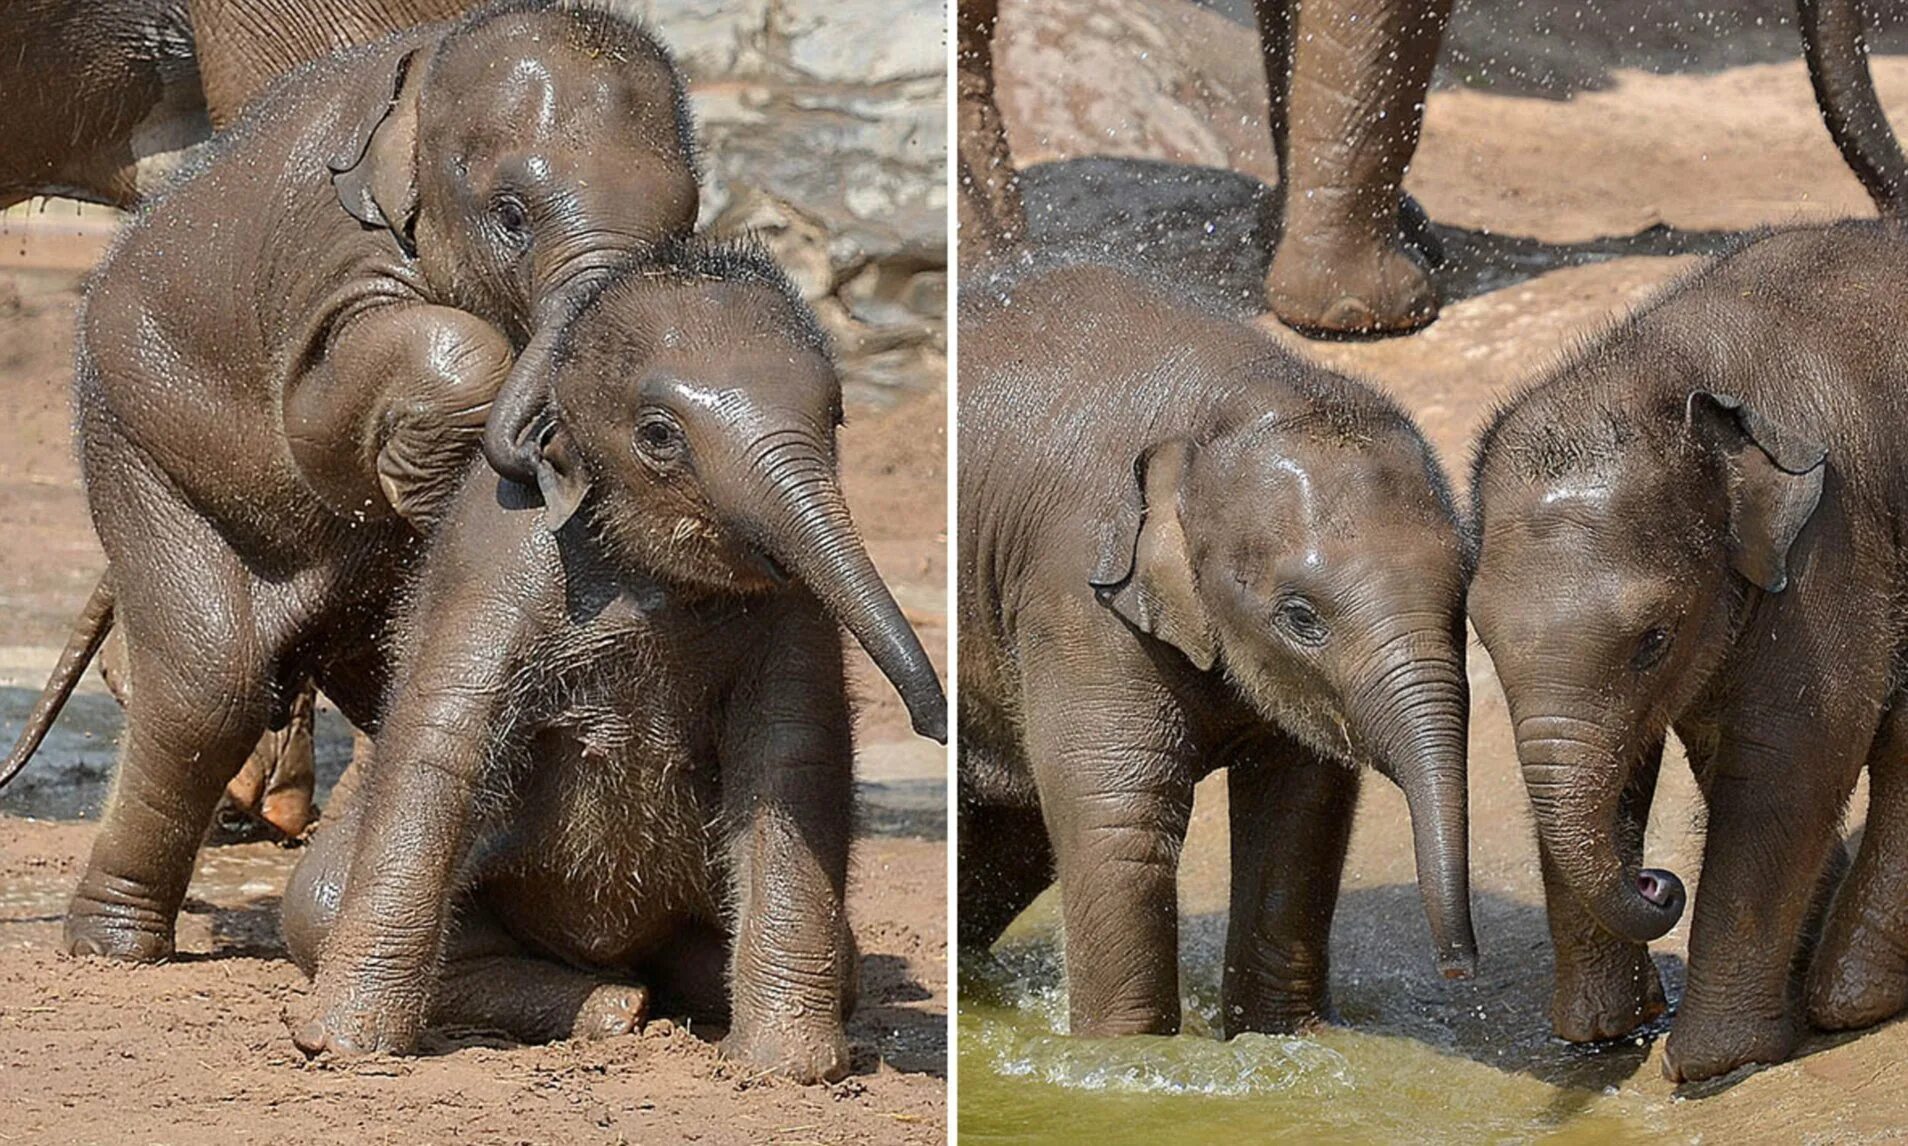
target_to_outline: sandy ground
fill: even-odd
[[[1744,229],[1873,213],[1821,128],[1795,47],[1759,63],[1662,75],[1615,67],[1587,89],[1530,98],[1448,86],[1431,95],[1422,147],[1407,183],[1438,223],[1454,259],[1441,275],[1449,301],[1438,323],[1414,337],[1364,345],[1307,343],[1266,316],[1256,321],[1302,354],[1379,382],[1412,410],[1462,486],[1473,432],[1512,388],[1698,260],[1669,252],[1706,249]],[[1446,987],[1430,973],[1425,927],[1416,905],[1403,797],[1377,779],[1367,782],[1335,932],[1335,993],[1347,1019],[1408,1032],[1444,1056],[1472,1060],[1502,1077],[1531,1074],[1556,1086],[1550,1112],[1530,1125],[1529,1135],[1595,1125],[1601,1112],[1669,1141],[1852,1141],[1908,1138],[1908,1021],[1851,1037],[1812,1039],[1792,1063],[1676,1092],[1661,1078],[1661,1041],[1558,1067],[1563,1051],[1544,1037],[1551,962],[1534,839],[1501,694],[1484,650],[1473,640],[1471,765],[1473,882],[1483,966],[1478,983]],[[1218,12],[1163,0],[1125,0],[1113,14],[1064,2],[1002,4],[1001,101],[1022,163],[1109,154],[1227,167],[1274,180],[1254,39]],[[1227,873],[1224,778],[1202,787],[1181,878],[1186,962],[1213,960],[1222,930]],[[1650,863],[1678,871],[1701,895],[1699,801],[1679,752],[1666,764],[1648,845]],[[1897,126],[1908,125],[1908,59],[1877,58],[1877,80]],[[1680,990],[1688,916],[1655,950],[1673,990]],[[1021,937],[1050,944],[1050,903],[1020,924]],[[1460,1094],[1429,1100],[1418,1138],[1444,1140],[1431,1108]],[[961,1082],[988,1060],[971,1050],[963,1020]],[[995,1110],[983,1119],[1002,1142],[1019,1138]],[[1849,811],[1851,835],[1865,818],[1865,788]],[[1126,1140],[1113,1117],[1104,1128],[1108,1141]],[[1201,1111],[1181,1105],[1187,1135]],[[1655,5],[1632,28],[1668,13]]]
[[[808,1088],[740,1073],[719,1060],[708,1032],[655,1023],[639,1038],[518,1048],[484,1037],[438,1038],[422,1058],[308,1066],[281,1021],[307,989],[277,939],[277,897],[297,853],[261,843],[207,849],[181,924],[178,961],[140,969],[57,955],[61,916],[94,831],[91,823],[0,819],[0,1142],[216,1142],[326,1138],[504,1142],[935,1142],[944,1140],[947,990],[945,845],[938,840],[875,837],[858,845],[849,906],[863,952],[863,1001],[850,1027],[856,1073],[835,1087]],[[78,277],[97,255],[108,217],[0,221],[0,515],[11,535],[0,569],[0,678],[14,698],[38,684],[104,562],[89,524],[70,444],[67,392]],[[927,362],[912,385],[876,404],[850,405],[843,439],[844,481],[872,553],[938,662],[946,649],[942,367]],[[940,784],[944,771],[939,747],[914,739],[892,690],[864,661],[856,664],[863,780]],[[9,718],[0,731],[10,743],[19,723]]]

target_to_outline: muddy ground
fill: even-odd
[[[870,835],[857,849],[849,907],[863,951],[863,1001],[850,1027],[856,1073],[835,1087],[805,1088],[740,1072],[718,1060],[711,1031],[653,1024],[640,1038],[519,1048],[482,1035],[437,1038],[423,1057],[311,1066],[293,1046],[281,1018],[307,991],[277,938],[277,898],[297,852],[262,842],[206,849],[181,925],[178,960],[141,969],[59,956],[60,918],[94,830],[77,816],[95,815],[112,761],[118,711],[91,676],[46,751],[0,810],[0,903],[0,1142],[287,1142],[314,1139],[522,1142],[936,1142],[945,1140],[946,972],[944,766],[939,748],[913,737],[892,688],[858,660],[862,792]],[[96,256],[112,221],[97,211],[75,219],[57,212],[25,223],[17,214],[0,221],[0,513],[11,534],[0,564],[0,737],[10,742],[104,560],[88,521],[69,436],[70,338],[79,277]],[[853,387],[843,439],[845,483],[873,555],[938,662],[946,650],[943,364],[923,354],[900,385]],[[335,774],[349,748],[342,722],[321,713],[321,765]]]
[[[1812,1038],[1792,1063],[1678,1091],[1661,1078],[1662,1040],[1582,1055],[1547,1038],[1545,1011],[1551,969],[1534,838],[1500,691],[1485,652],[1473,641],[1472,835],[1481,978],[1458,986],[1437,981],[1414,889],[1404,800],[1382,781],[1367,782],[1334,935],[1334,998],[1351,1028],[1234,1057],[1176,1039],[1138,1050],[1060,1045],[1042,1035],[1060,1017],[1054,904],[1037,904],[1003,942],[1004,958],[963,967],[959,1125],[964,1141],[1282,1140],[1847,1142],[1908,1139],[1908,1021],[1852,1037]],[[1307,343],[1264,315],[1253,320],[1302,354],[1377,381],[1413,411],[1462,487],[1473,433],[1511,389],[1741,231],[1873,213],[1821,127],[1783,6],[1527,4],[1461,4],[1453,51],[1429,104],[1423,144],[1407,183],[1438,224],[1452,259],[1441,275],[1449,302],[1437,324],[1413,337],[1363,345]],[[1196,7],[1169,0],[1005,0],[1000,34],[1001,102],[1022,165],[1106,156],[1218,167],[1274,182],[1259,62],[1242,3]],[[1096,221],[1045,219],[1055,234],[1111,233],[1133,253],[1252,285],[1251,235],[1266,230],[1262,201],[1223,176],[1200,172],[1180,209],[1151,199],[1160,192],[1078,194],[1083,179],[1143,181],[1143,172],[1100,164],[1030,172],[1030,202],[1098,203]],[[1182,952],[1191,1028],[1209,1030],[1214,1016],[1227,875],[1224,780],[1203,786],[1182,870]],[[1665,766],[1646,854],[1700,888],[1701,825],[1694,785],[1678,752]],[[1878,57],[1877,80],[1897,126],[1908,125],[1908,58]],[[1689,916],[1654,949],[1672,991],[1681,989]],[[1851,836],[1864,821],[1865,788],[1847,817]],[[1675,35],[1650,23],[1676,19]]]

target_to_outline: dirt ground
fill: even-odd
[[[207,848],[181,924],[178,960],[140,969],[56,954],[64,901],[79,876],[93,824],[0,818],[0,1142],[284,1142],[314,1139],[522,1142],[944,1142],[947,977],[945,845],[938,839],[875,837],[858,843],[849,906],[863,953],[862,1003],[849,1028],[857,1072],[833,1087],[807,1088],[739,1072],[718,1059],[710,1032],[653,1023],[640,1038],[517,1048],[481,1035],[437,1039],[422,1057],[311,1066],[294,1047],[281,1018],[307,991],[277,938],[277,897],[297,853],[264,843]],[[111,219],[94,214],[0,219],[0,515],[11,535],[0,569],[0,679],[13,699],[37,688],[104,561],[90,527],[70,443],[68,403],[72,326],[79,276],[97,255]],[[883,389],[880,404],[851,404],[843,437],[844,482],[873,554],[937,661],[945,662],[944,365],[925,360],[909,387]],[[862,778],[939,785],[944,774],[939,748],[914,738],[893,691],[865,661],[857,662]],[[19,728],[17,705],[0,728],[8,743]]]
[[[1256,322],[1302,354],[1380,383],[1413,411],[1461,488],[1474,432],[1512,389],[1671,279],[1734,234],[1759,227],[1873,214],[1821,127],[1791,29],[1768,41],[1781,47],[1742,67],[1735,56],[1649,72],[1617,65],[1568,90],[1508,93],[1447,83],[1430,96],[1424,140],[1406,185],[1425,205],[1452,257],[1440,276],[1448,301],[1440,321],[1417,336],[1376,343],[1316,344],[1293,335],[1267,316]],[[1546,1039],[1550,957],[1534,838],[1500,691],[1483,648],[1472,641],[1472,874],[1483,971],[1476,983],[1446,987],[1430,972],[1425,928],[1416,903],[1403,797],[1376,778],[1367,783],[1334,936],[1335,995],[1348,1020],[1408,1034],[1440,1055],[1468,1059],[1505,1075],[1536,1076],[1556,1087],[1549,1110],[1515,1138],[1576,1130],[1573,1141],[1611,1140],[1591,1128],[1605,1111],[1666,1141],[1863,1141],[1908,1139],[1908,1021],[1850,1037],[1811,1039],[1791,1063],[1676,1092],[1661,1076],[1661,1040],[1584,1059]],[[1255,38],[1222,9],[1160,0],[1002,3],[999,96],[1021,164],[1111,154],[1227,168],[1275,181]],[[1224,779],[1203,786],[1181,873],[1186,966],[1214,961],[1221,941],[1227,874]],[[1700,805],[1680,751],[1666,766],[1647,848],[1650,864],[1677,870],[1700,896]],[[1898,130],[1908,124],[1908,58],[1877,57],[1874,71]],[[1443,1142],[1439,1106],[1463,1107],[1465,1093],[1402,1094],[1379,1102],[1423,1103],[1422,1140]],[[1527,5],[1462,4],[1454,40],[1491,41],[1494,15]],[[1654,949],[1673,991],[1680,990],[1689,916]],[[965,1102],[970,1072],[984,1064],[962,1021],[962,1128],[980,1128]],[[1671,6],[1629,4],[1632,37],[1643,39]],[[1051,943],[1051,904],[1019,925],[1022,938]],[[1598,24],[1597,5],[1537,5],[1557,18]],[[1032,1140],[989,1111],[990,1141]],[[1201,1109],[1182,1104],[1178,1134],[1194,1135]],[[1851,835],[1865,819],[1865,788],[1849,810]],[[1553,64],[1571,54],[1568,34],[1550,45]],[[1116,1117],[1106,1118],[1105,1141],[1126,1141]],[[1385,1091],[1390,1080],[1370,1077],[1359,1085]]]

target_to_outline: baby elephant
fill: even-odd
[[[1895,1015],[1908,1001],[1908,721],[1901,681],[1908,645],[1908,454],[1898,432],[1908,417],[1908,237],[1892,225],[1851,224],[1764,237],[1694,275],[1510,403],[1480,441],[1474,486],[1482,544],[1469,610],[1504,685],[1537,826],[1558,972],[1551,1018],[1560,1036],[1582,1042],[1625,1034],[1664,1008],[1646,945],[1677,923],[1685,896],[1675,875],[1641,866],[1644,832],[1667,730],[1684,745],[1709,810],[1701,886],[1690,936],[1688,986],[1666,1048],[1666,1073],[1675,1081],[1708,1079],[1745,1064],[1783,1061],[1795,1047],[1804,1013],[1821,1028],[1856,1028]],[[1847,863],[1837,834],[1844,806],[1864,765],[1873,787],[1865,838],[1817,945],[1811,940]]]
[[[1072,1031],[1080,1034],[1165,1033],[1178,1029],[1176,866],[1198,779],[1228,767],[1233,877],[1222,1012],[1225,1032],[1287,1030],[1328,1014],[1328,938],[1360,780],[1352,765],[1371,765],[1404,788],[1416,837],[1419,882],[1441,970],[1468,976],[1476,959],[1467,888],[1465,554],[1441,471],[1410,419],[1372,389],[1306,364],[1251,328],[1189,308],[1162,291],[1103,266],[1021,269],[967,290],[962,305],[960,521],[960,942],[984,948],[1057,874],[1063,893]]]
[[[315,976],[314,1011],[295,1038],[307,1052],[411,1052],[427,1023],[500,1029],[527,1041],[626,1030],[642,1016],[650,993],[670,1012],[729,1018],[728,1054],[802,1080],[837,1079],[849,1066],[842,1019],[852,1004],[857,959],[844,908],[853,796],[851,725],[838,620],[849,625],[880,664],[915,666],[896,678],[924,735],[944,736],[945,702],[923,651],[862,548],[835,479],[841,391],[817,324],[770,262],[748,249],[686,245],[615,280],[569,322],[554,348],[546,403],[535,419],[543,514],[522,511],[526,491],[474,463],[418,567],[410,608],[394,628],[398,663],[373,757],[340,823],[327,825],[296,871],[285,901],[285,936],[297,962]]]

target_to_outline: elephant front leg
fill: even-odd
[[[1268,75],[1274,98],[1273,132],[1283,125],[1286,137],[1280,141],[1283,218],[1282,236],[1267,277],[1268,304],[1281,320],[1303,333],[1320,336],[1383,336],[1407,333],[1435,320],[1439,302],[1425,266],[1436,253],[1416,254],[1405,247],[1414,232],[1421,242],[1429,233],[1415,204],[1409,204],[1401,186],[1420,137],[1426,93],[1452,0],[1296,0],[1286,13],[1273,10],[1273,0],[1258,0]],[[1287,94],[1282,116],[1277,101],[1283,78]]]
[[[438,518],[476,454],[491,405],[515,358],[503,333],[470,313],[440,306],[415,304],[374,307],[344,323],[331,339],[321,362],[292,381],[284,398],[287,441],[301,473],[316,494],[337,513],[362,519],[397,515],[425,530]]]
[[[1801,1032],[1793,969],[1831,847],[1838,846],[1838,816],[1861,759],[1846,752],[1847,736],[1830,724],[1780,735],[1731,729],[1743,741],[1725,743],[1706,788],[1709,829],[1690,944],[1688,988],[1666,1045],[1665,1075],[1675,1082],[1707,1080],[1747,1064],[1787,1060]],[[1766,746],[1779,744],[1813,748],[1785,753]]]
[[[1061,889],[1071,1034],[1096,1037],[1177,1033],[1181,1019],[1178,968],[1177,868],[1193,801],[1189,767],[1173,744],[1176,721],[1155,711],[1145,695],[1123,695],[1119,684],[1091,690],[1049,686],[1030,698],[1029,751]]]
[[[1357,800],[1358,774],[1295,745],[1279,760],[1240,760],[1227,771],[1232,877],[1223,989],[1222,1027],[1227,1038],[1245,1031],[1284,1033],[1330,1017],[1328,974],[1329,936]]]
[[[1667,1006],[1661,980],[1646,944],[1619,938],[1601,927],[1571,891],[1540,836],[1540,862],[1546,897],[1546,912],[1556,961],[1550,1013],[1553,1033],[1570,1042],[1596,1042],[1625,1036],[1662,1015]],[[1615,826],[1617,851],[1627,868],[1641,866],[1649,814],[1660,771],[1664,743],[1659,740],[1645,751],[1619,800]]]
[[[724,1054],[761,1069],[777,1071],[804,1083],[839,1080],[851,1067],[843,1020],[858,981],[857,955],[845,908],[853,790],[851,727],[834,624],[818,616],[791,622],[808,639],[769,640],[768,647],[803,647],[804,652],[772,659],[732,700],[722,751],[725,819],[733,827],[729,845],[734,936],[730,959],[730,1031],[722,1045]]]

